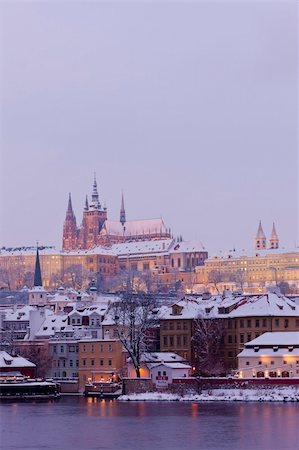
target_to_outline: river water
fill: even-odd
[[[265,403],[213,402],[209,403],[181,402],[131,402],[107,401],[77,397],[63,397],[59,400],[39,402],[4,402],[0,403],[1,449],[43,450],[47,449],[70,450],[93,450],[100,449],[147,450],[151,449],[168,450],[200,449],[209,450],[235,449],[240,450],[258,449],[269,450],[292,450],[299,449],[299,403]]]

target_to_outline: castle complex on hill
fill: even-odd
[[[90,203],[89,204],[87,195],[83,212],[83,218],[81,226],[77,228],[76,218],[72,206],[71,194],[69,194],[68,206],[63,228],[63,250],[70,251],[68,250],[90,249],[100,245],[109,245],[117,243],[140,241],[145,241],[166,239],[171,237],[170,230],[166,228],[162,219],[137,220],[127,221],[123,195],[121,201],[120,217],[119,221],[108,220],[107,215],[107,207],[101,205],[97,188],[96,178],[94,178],[93,189]]]

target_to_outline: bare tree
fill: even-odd
[[[195,321],[195,331],[192,339],[195,353],[197,356],[197,371],[200,375],[213,376],[221,374],[224,370],[224,366],[222,362],[220,353],[223,341],[224,333],[224,325],[223,320],[216,318],[210,318],[198,317]]]
[[[220,293],[218,286],[219,283],[223,281],[223,278],[221,272],[218,270],[211,270],[208,275],[208,282],[214,286],[218,294],[219,293]]]
[[[232,281],[234,281],[239,288],[243,291],[244,284],[246,280],[246,272],[241,270],[237,270],[237,271],[233,273]]]
[[[116,328],[118,338],[128,353],[136,371],[137,378],[140,378],[141,358],[144,352],[148,351],[150,343],[149,338],[151,331],[157,324],[158,320],[157,316],[153,312],[155,305],[155,299],[153,295],[142,291],[136,291],[136,287],[134,274],[130,273],[127,279],[126,288],[121,297],[120,301],[112,305],[111,312]]]

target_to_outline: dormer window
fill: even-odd
[[[276,352],[278,351],[278,346],[273,346],[273,351]]]
[[[294,347],[292,346],[288,346],[288,351],[291,352],[293,351]]]
[[[254,349],[255,352],[258,352],[259,350],[259,346],[255,346]]]

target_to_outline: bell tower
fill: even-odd
[[[262,227],[261,221],[260,219],[257,233],[255,239],[255,250],[259,250],[266,249],[266,237]]]
[[[277,232],[276,231],[275,224],[273,221],[273,225],[271,235],[269,241],[269,248],[272,249],[278,249],[279,247],[279,240]]]

